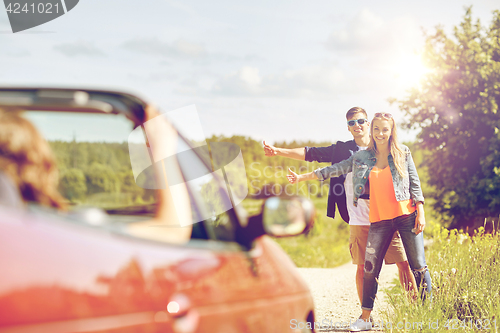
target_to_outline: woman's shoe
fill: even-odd
[[[357,319],[354,323],[351,324],[350,328],[349,328],[351,332],[365,331],[373,329],[372,328],[372,323],[369,321],[367,322],[361,319]]]
[[[373,326],[374,321],[373,317],[370,315],[369,320],[372,324]],[[360,317],[357,319],[361,319],[361,314]]]

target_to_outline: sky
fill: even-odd
[[[158,106],[162,112],[166,112],[195,104],[205,136],[218,135],[242,135],[272,143],[276,141],[331,141],[351,139],[345,120],[345,114],[350,107],[359,106],[366,109],[370,118],[377,112],[391,112],[399,122],[404,114],[388,102],[388,98],[404,98],[409,88],[416,85],[427,69],[421,63],[419,56],[424,44],[424,30],[431,34],[439,24],[449,33],[462,20],[466,6],[472,5],[473,17],[480,19],[484,26],[490,23],[493,10],[500,9],[498,1],[482,0],[410,1],[362,1],[344,2],[328,0],[308,1],[277,0],[271,1],[201,1],[151,0],[147,1],[107,0],[80,0],[77,6],[61,17],[32,29],[13,34],[5,10],[0,9],[0,86],[38,86],[101,88],[131,92]],[[417,132],[402,132],[403,141],[413,141]]]

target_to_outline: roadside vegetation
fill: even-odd
[[[426,257],[432,279],[433,289],[432,301],[421,302],[411,300],[403,294],[402,290],[395,279],[393,287],[385,291],[392,307],[381,319],[384,323],[384,331],[398,330],[396,326],[400,323],[400,328],[406,325],[406,330],[415,330],[425,332],[443,332],[451,330],[456,330],[460,332],[470,331],[497,332],[500,328],[500,233],[496,232],[485,234],[482,226],[472,236],[461,231],[445,229],[435,224],[429,238],[431,245],[426,251]]]

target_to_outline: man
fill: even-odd
[[[347,175],[330,179],[330,185],[327,209],[327,216],[334,219],[337,206],[343,220],[349,223],[350,229],[349,247],[353,264],[357,265],[356,278],[357,295],[362,303],[362,299],[365,253],[369,227],[369,205],[368,194],[363,194],[358,202],[358,207],[353,206],[353,193],[352,174],[348,173]],[[264,143],[265,156],[281,156],[310,162],[315,161],[322,163],[337,163],[348,158],[357,151],[366,149],[370,141],[370,124],[365,110],[359,107],[352,107],[346,115],[348,130],[352,135],[354,140],[344,142],[340,141],[327,147],[306,147],[290,149],[278,148]],[[410,290],[409,281],[415,285],[414,278],[409,266],[399,234],[396,232],[385,257],[386,264],[397,263],[400,282],[405,290]]]

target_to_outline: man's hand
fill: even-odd
[[[278,151],[276,147],[266,144],[265,141],[263,141],[265,156],[276,156],[278,153]]]
[[[267,142],[263,141],[265,156],[271,157],[274,156],[280,156],[297,160],[305,160],[305,149],[304,147],[298,148],[280,148],[266,144],[266,143]]]

